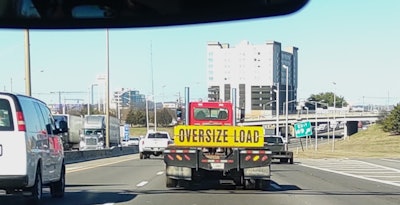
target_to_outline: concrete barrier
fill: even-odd
[[[138,146],[130,146],[126,147],[113,147],[108,149],[96,150],[74,151],[65,151],[64,154],[64,159],[66,164],[68,164],[86,161],[104,158],[120,156],[125,155],[138,153]]]

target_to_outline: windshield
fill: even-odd
[[[228,118],[228,110],[223,108],[195,108],[194,111],[194,116],[196,120],[227,120]]]
[[[151,138],[155,139],[153,138],[158,139],[168,139],[168,134],[160,133],[150,133],[152,134],[148,134],[148,138]]]
[[[283,142],[282,138],[278,137],[264,137],[264,142],[271,143],[283,143]]]
[[[30,196],[43,186],[43,204],[218,205],[254,205],[277,204],[400,205],[400,88],[398,81],[400,74],[400,1],[346,0],[313,0],[298,12],[288,15],[235,21],[162,27],[75,29],[0,29],[0,96],[5,92],[28,94],[30,85],[32,96],[46,103],[52,113],[91,119],[76,129],[70,121],[68,132],[60,134],[65,149],[64,156],[57,155],[49,143],[45,150],[37,150],[36,140],[50,140],[45,126],[38,120],[49,121],[47,115],[35,121],[27,114],[38,113],[34,104],[30,111],[17,112],[21,105],[0,100],[0,117],[4,119],[0,128],[0,204],[29,204]],[[86,3],[70,12],[86,23],[96,23],[85,18],[111,14],[108,4],[157,5],[161,8],[184,8],[187,3],[203,8],[211,8],[215,5],[229,6],[249,2],[261,10],[257,5],[290,0],[100,0],[105,6],[95,7],[90,3],[95,0],[71,0]],[[31,0],[0,0],[0,6],[7,2],[23,3],[25,15],[36,16],[38,11],[26,8]],[[137,142],[121,142],[133,136],[148,136],[149,140],[144,139]],[[215,108],[204,108],[205,102],[227,103]],[[67,0],[35,0],[56,5]],[[155,18],[150,17],[136,18],[151,25]],[[246,12],[248,7],[236,7],[229,12]],[[106,20],[118,20],[121,25],[125,21],[117,16]],[[64,168],[65,179],[56,171]],[[225,16],[223,11],[213,10],[220,16]],[[264,136],[281,136],[282,138],[264,138]],[[0,25],[8,21],[0,18]],[[14,198],[14,192],[23,192]],[[206,10],[202,19],[207,21]],[[172,20],[161,14],[165,21]],[[4,186],[16,184],[12,189]],[[176,18],[175,22],[188,20]],[[63,198],[57,196],[64,190]],[[113,117],[107,120],[106,113]]]

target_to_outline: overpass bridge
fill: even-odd
[[[381,114],[376,112],[337,112],[335,113],[331,112],[328,113],[305,113],[289,114],[287,118],[288,126],[293,127],[295,123],[305,121],[309,121],[313,126],[318,125],[324,123],[328,124],[344,122],[345,136],[347,136],[356,133],[358,129],[358,121],[368,121],[372,123],[376,122],[380,118]],[[254,126],[275,127],[278,123],[280,128],[284,128],[286,125],[286,115],[278,115],[278,120],[276,116],[260,116],[257,118],[246,118],[244,122],[239,124],[246,126]],[[286,129],[281,129],[279,130],[283,131]]]

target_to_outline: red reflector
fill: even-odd
[[[250,154],[249,156],[248,154],[245,158],[245,161],[249,161],[251,158]]]
[[[267,157],[266,155],[262,157],[261,161],[266,161],[268,159],[268,155]]]
[[[184,158],[189,161],[191,159],[188,155],[184,155]]]
[[[17,118],[18,130],[21,131],[26,131],[26,127],[24,119],[23,114],[22,112],[17,112],[16,115],[17,113]]]
[[[167,157],[171,160],[174,160],[174,158],[170,155],[168,153]]]

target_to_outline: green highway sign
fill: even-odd
[[[312,130],[311,125],[309,121],[305,121],[307,122],[302,122],[294,124],[295,134],[297,138],[309,136],[313,135],[312,134]]]

